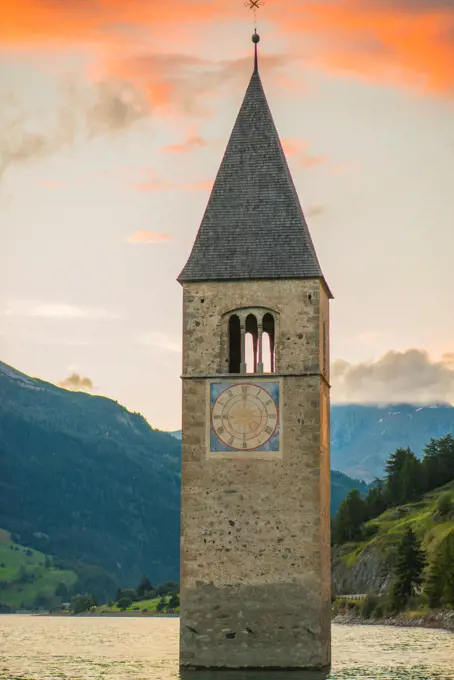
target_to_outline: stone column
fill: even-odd
[[[240,374],[247,374],[247,369],[245,353],[245,342],[246,336],[245,319],[241,317],[240,322],[241,346],[241,353]]]
[[[262,319],[258,323],[258,356],[257,373],[263,373],[263,349],[262,344],[263,328]]]

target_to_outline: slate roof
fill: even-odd
[[[199,281],[324,278],[322,273],[307,225],[266,98],[256,64],[214,184],[211,195],[189,258],[178,279],[179,283]]]

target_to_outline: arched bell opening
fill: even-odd
[[[258,326],[257,319],[254,314],[249,314],[246,318],[245,330],[246,332],[246,351],[245,355],[246,369],[246,373],[256,373],[257,371],[258,353],[257,355],[258,347]]]
[[[263,356],[263,369],[266,374],[268,372],[275,373],[275,323],[273,315],[269,313],[266,313],[263,318],[263,332],[262,336]]]
[[[262,307],[252,307],[233,310],[225,315],[227,343],[227,352],[225,356],[225,362],[229,373],[252,374],[259,374],[275,372],[275,318],[274,313]]]
[[[229,373],[240,373],[241,367],[241,324],[238,315],[234,314],[229,319]]]

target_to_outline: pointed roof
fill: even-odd
[[[324,278],[317,257],[309,231],[266,98],[258,70],[257,51],[258,36],[256,34],[254,70],[213,187],[212,192],[189,258],[178,279],[180,283],[192,281],[205,281]]]

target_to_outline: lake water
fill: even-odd
[[[1,615],[0,620],[0,680],[176,680],[180,678],[178,668],[178,618],[69,618],[17,615]],[[329,678],[333,680],[454,680],[454,634],[436,630],[374,626],[347,626],[333,625],[333,666]],[[312,677],[308,674],[269,672],[253,673],[220,671],[216,673],[191,671],[184,674],[191,680],[294,680]]]

